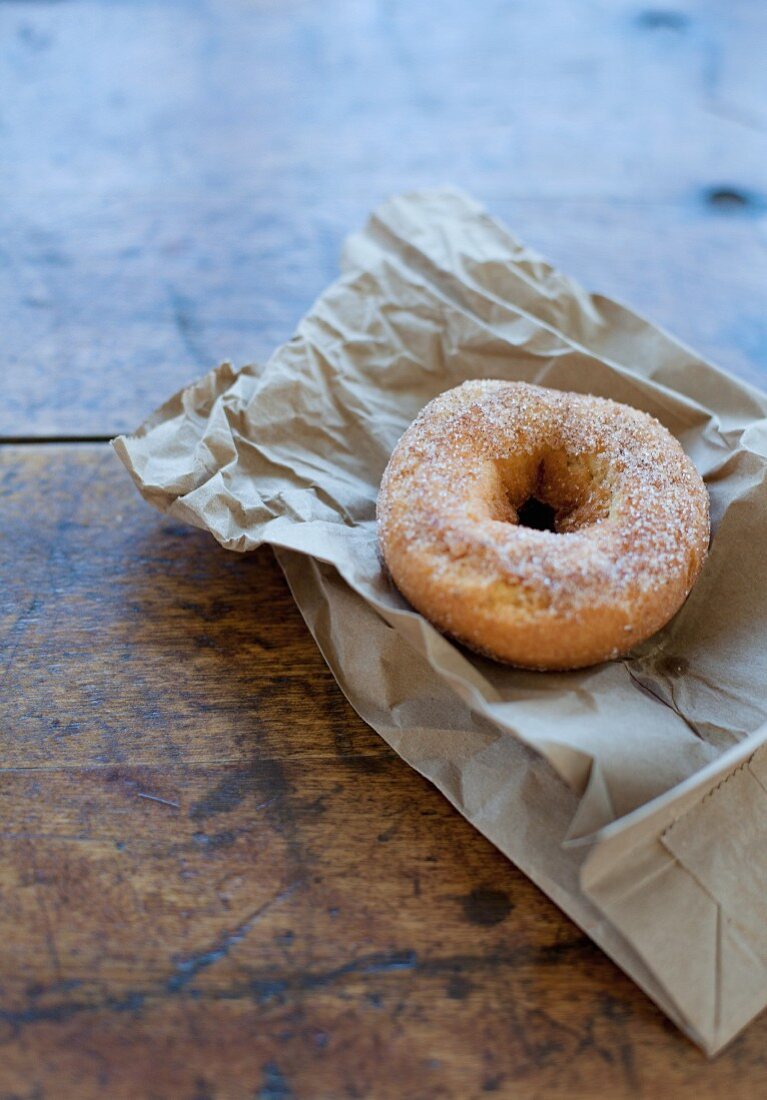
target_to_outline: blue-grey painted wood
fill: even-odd
[[[767,66],[767,9],[748,0],[648,6],[626,0],[443,0],[191,0],[6,0],[0,3],[0,365],[3,377],[0,436],[103,435],[130,428],[173,390],[226,356],[240,362],[263,357],[290,334],[301,313],[336,272],[339,243],[377,201],[398,190],[450,181],[470,191],[528,242],[592,288],[624,299],[726,367],[754,381],[767,381]]]

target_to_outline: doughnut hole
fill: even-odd
[[[551,505],[544,503],[532,495],[517,511],[517,522],[521,526],[536,530],[556,532],[556,523],[557,513]]]
[[[550,450],[538,455],[501,461],[497,465],[500,484],[510,507],[501,518],[520,525],[561,534],[582,530],[608,518],[612,500],[611,482],[606,458],[599,454],[573,454],[563,450]]]

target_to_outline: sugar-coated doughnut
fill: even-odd
[[[537,669],[571,669],[617,657],[661,628],[683,604],[701,569],[709,542],[708,496],[702,479],[676,439],[658,421],[647,414],[614,401],[515,382],[469,381],[437,397],[424,408],[397,444],[383,477],[378,500],[378,532],[382,554],[394,583],[410,603],[440,630],[487,656],[519,666]]]

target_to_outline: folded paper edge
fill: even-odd
[[[767,1006],[767,984],[757,996],[753,995],[746,1011],[737,1012],[729,1019],[723,1018],[721,965],[723,936],[727,933],[719,901],[701,884],[696,876],[665,842],[675,824],[718,792],[734,774],[747,765],[767,742],[767,723],[710,765],[657,798],[608,826],[598,834],[581,867],[580,884],[584,894],[605,919],[620,933],[626,928],[615,900],[616,882],[621,876],[629,876],[632,863],[636,866],[654,846],[661,845],[673,862],[674,882],[670,888],[676,896],[692,888],[700,889],[716,911],[716,937],[707,948],[701,943],[701,950],[709,950],[708,966],[715,998],[707,1020],[699,1021],[693,1032],[688,1025],[685,1029],[710,1057],[717,1055]],[[672,989],[667,974],[647,958],[635,944],[635,935],[627,939],[683,1018],[689,1018],[679,994]],[[681,947],[689,943],[690,929],[673,922],[664,928],[664,940],[672,944],[677,937]],[[652,917],[663,927],[663,913],[656,910]],[[634,893],[644,884],[634,882]]]

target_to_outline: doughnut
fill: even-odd
[[[700,475],[675,438],[652,416],[615,401],[517,382],[471,380],[438,396],[424,408],[397,443],[384,473],[377,502],[378,537],[382,558],[396,587],[411,605],[442,632],[479,653],[505,663],[537,670],[570,670],[621,656],[664,626],[685,601],[702,567],[709,543],[708,495]]]

